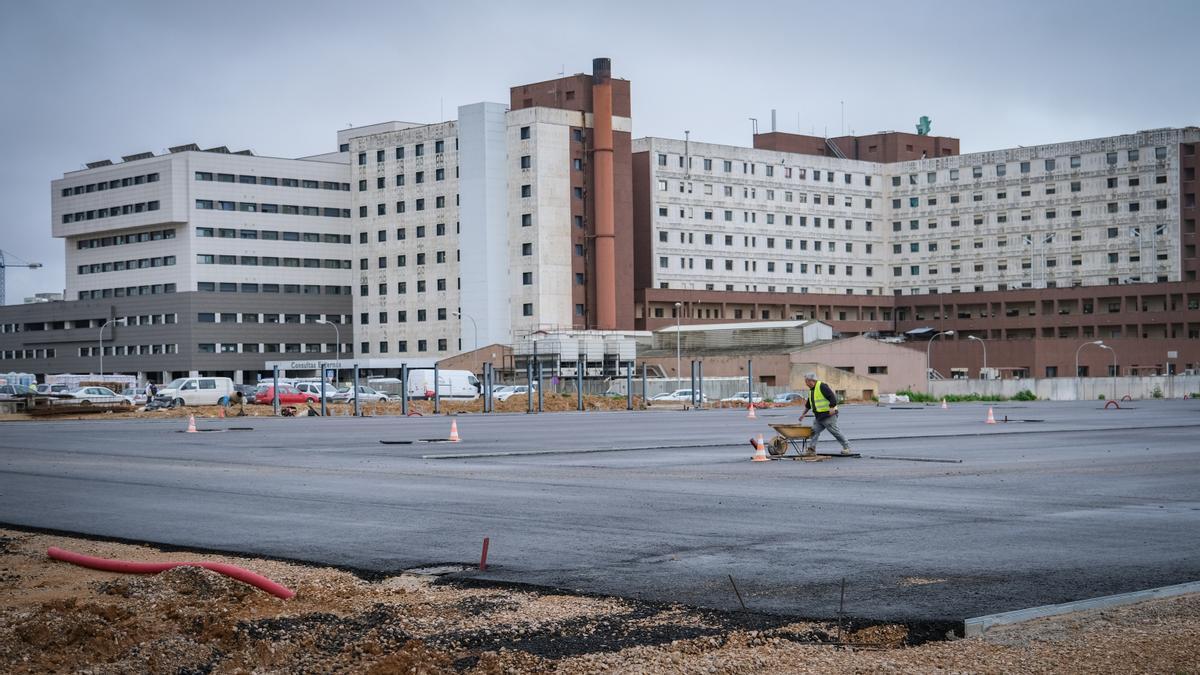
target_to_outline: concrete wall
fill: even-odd
[[[863,337],[855,337],[835,341],[822,345],[815,346],[792,354],[793,363],[817,363],[851,372],[869,378],[877,396],[880,393],[893,393],[901,389],[923,387],[925,382],[924,355],[908,347]]]
[[[1039,399],[1052,400],[1098,400],[1101,395],[1108,399],[1121,398],[1127,395],[1134,399],[1152,398],[1155,388],[1159,388],[1165,398],[1181,398],[1186,394],[1194,395],[1200,392],[1200,376],[1181,376],[1172,377],[1162,376],[1104,378],[1057,378],[990,380],[956,380],[934,381],[930,384],[930,393],[936,397],[974,393],[980,394],[1013,396],[1022,390],[1031,390]]]
[[[879,394],[879,383],[874,379],[829,366],[824,364],[809,362],[796,362],[791,365],[791,390],[805,392],[806,388],[803,378],[806,373],[815,372],[819,380],[825,382],[842,397],[848,400],[863,400]]]

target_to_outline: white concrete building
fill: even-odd
[[[1200,140],[1200,129],[1159,129],[1107,138],[892,163],[880,163],[658,138],[636,139],[633,152],[644,152],[649,168],[653,288],[795,293],[910,294],[984,291],[1180,280],[1180,147]]]

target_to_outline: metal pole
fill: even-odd
[[[434,393],[434,407],[433,411],[435,415],[440,414],[440,393],[439,370],[437,363],[435,363],[433,367]]]
[[[704,404],[704,394],[703,392],[704,388],[703,383],[704,379],[703,374],[703,362],[701,359],[698,363],[698,385],[699,391],[698,395],[699,405],[703,410]]]
[[[690,361],[690,403],[693,408],[696,404],[696,362],[694,359]]]
[[[682,303],[676,301],[675,305],[677,324],[676,338],[677,366],[676,370],[677,378],[677,390],[681,388],[681,359],[680,336],[680,323],[682,311]]]
[[[748,403],[753,404],[754,383],[753,380],[753,363],[752,359],[749,359],[747,368],[748,376]]]
[[[406,363],[402,363],[401,368],[401,392],[402,414],[407,416],[409,412],[409,394],[408,389],[409,371]]]
[[[354,416],[358,417],[361,415],[359,398],[358,394],[359,382],[359,367],[356,363],[353,367],[353,404]]]
[[[583,393],[583,380],[586,363],[583,360],[582,355],[579,355],[577,362],[577,375],[576,379],[577,389],[577,410],[581,412],[584,410]]]
[[[490,397],[489,374],[489,369],[490,363],[484,362],[483,364],[481,386],[481,394],[483,397],[482,408],[484,414],[490,412],[489,407]]]
[[[279,367],[275,366],[273,369],[273,385],[272,389],[273,393],[273,414],[278,416],[280,411],[279,406]]]
[[[544,411],[543,402],[543,392],[544,386],[543,377],[543,366],[540,360],[537,363],[537,398],[538,412],[540,413]]]
[[[629,363],[626,369],[627,408],[627,410],[633,410],[633,403],[632,384],[633,376],[632,363]]]
[[[644,361],[642,366],[641,387],[641,396],[643,401],[643,405],[645,405],[647,400],[647,365]]]
[[[527,359],[526,365],[527,393],[527,414],[533,414],[533,386],[533,362]]]
[[[319,382],[320,393],[321,415],[323,417],[327,416],[326,395],[325,386],[326,388],[325,363],[323,362],[319,362],[320,377]]]

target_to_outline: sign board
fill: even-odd
[[[1178,357],[1178,352],[1176,351],[1168,351],[1167,354],[1167,358],[1170,359],[1177,359]]]

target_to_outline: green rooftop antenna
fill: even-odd
[[[925,136],[929,134],[932,120],[927,116],[921,116],[916,127],[918,135]]]

